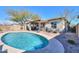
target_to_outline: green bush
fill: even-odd
[[[69,39],[68,42],[70,44],[75,45],[76,44],[74,40]]]

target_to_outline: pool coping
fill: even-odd
[[[1,50],[7,50],[9,54],[10,53],[21,53],[27,50],[23,50],[12,47],[7,45],[0,40],[1,42],[3,45],[3,49]],[[27,32],[32,33],[43,36],[44,37],[48,39],[49,41],[51,38],[44,35],[38,32],[30,31],[7,31],[9,32],[5,32],[0,35],[0,39],[1,39],[2,36],[8,33],[21,32]]]
[[[20,53],[26,50],[23,50],[12,47],[8,45],[7,45],[0,40],[0,42],[1,42],[3,46],[2,51],[7,50],[8,53]],[[3,38],[1,37],[8,33],[13,33],[13,31],[8,32],[2,33],[2,35],[0,35],[0,39]]]

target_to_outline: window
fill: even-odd
[[[52,28],[56,28],[57,26],[57,22],[51,22],[51,24]]]

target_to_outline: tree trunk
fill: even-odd
[[[31,24],[29,22],[28,27],[29,31],[31,31]]]

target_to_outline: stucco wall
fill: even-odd
[[[17,31],[17,30],[21,30],[21,26],[19,25],[12,25],[14,26],[10,26],[10,30]]]
[[[61,32],[64,30],[65,26],[65,21],[63,20],[61,21],[59,21],[59,23],[57,25],[58,30]]]
[[[51,22],[59,22],[57,24],[57,28],[56,29],[60,32],[62,32],[65,28],[65,21],[63,20],[54,20],[56,21],[52,21],[48,22],[51,24]]]
[[[4,25],[0,25],[0,31],[6,31],[10,30],[10,26]]]
[[[0,25],[0,29],[3,31],[16,31],[21,30],[21,26],[19,25]]]
[[[77,25],[76,28],[76,33],[78,36],[79,38],[79,25]]]

